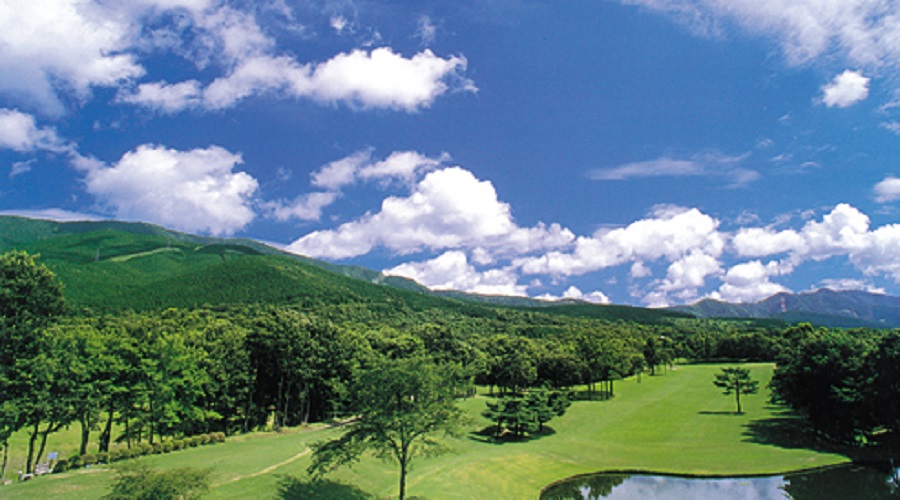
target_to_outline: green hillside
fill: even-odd
[[[407,307],[418,310],[434,307],[461,310],[472,315],[482,315],[494,308],[525,309],[572,317],[657,323],[688,315],[682,312],[570,302],[552,303],[525,298],[491,297],[454,292],[433,293],[414,281],[355,266],[342,266],[297,256],[251,240],[211,238],[170,231],[150,224],[109,221],[87,222],[55,222],[7,216],[0,218],[0,252],[17,249],[40,254],[42,262],[58,274],[65,286],[66,299],[73,308],[103,311],[125,309],[150,310],[174,307],[220,306],[252,303],[317,305],[367,302],[387,307]]]

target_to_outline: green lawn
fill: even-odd
[[[743,415],[734,415],[734,398],[725,396],[711,382],[721,365],[684,365],[661,375],[617,382],[615,398],[607,401],[575,402],[565,417],[549,422],[553,432],[525,442],[493,443],[474,433],[489,425],[480,415],[487,397],[481,396],[460,403],[472,418],[471,435],[449,441],[454,453],[416,460],[409,478],[408,494],[425,498],[536,498],[542,488],[550,483],[577,474],[610,470],[659,472],[692,475],[747,475],[774,474],[845,462],[848,457],[804,447],[791,419],[767,403],[767,390],[745,398]],[[307,444],[336,434],[334,430],[308,430],[285,434],[257,434],[232,438],[228,442],[149,458],[158,467],[196,466],[213,468],[211,498],[273,497],[300,498],[322,490],[342,498],[364,497],[383,498],[397,494],[397,469],[392,465],[368,458],[352,468],[332,473],[325,485],[308,485],[305,470],[309,462]],[[0,488],[0,498],[65,496],[72,499],[101,497],[113,475],[106,466],[40,478],[24,483]],[[747,365],[764,388],[772,372],[771,364]]]

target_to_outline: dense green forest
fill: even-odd
[[[47,437],[68,424],[82,428],[81,454],[165,442],[201,434],[231,434],[356,416],[359,408],[350,390],[359,374],[393,361],[419,359],[453,374],[455,396],[466,397],[474,383],[488,387],[490,391],[522,398],[542,387],[555,389],[586,388],[575,397],[613,397],[616,380],[644,372],[655,373],[677,359],[692,361],[732,360],[777,361],[772,397],[807,416],[812,427],[826,438],[864,446],[895,432],[900,424],[900,334],[893,331],[828,329],[770,321],[696,319],[683,315],[638,309],[572,304],[553,307],[510,306],[448,298],[344,275],[316,264],[240,244],[174,238],[147,226],[134,233],[111,229],[59,232],[59,225],[5,233],[6,247],[41,249],[41,258],[17,250],[0,256],[0,437],[3,447],[13,432],[29,432],[28,471],[42,460]]]

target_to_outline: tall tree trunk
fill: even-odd
[[[47,441],[49,434],[55,432],[62,426],[60,423],[56,423],[50,422],[45,430],[42,434],[42,438],[37,455],[35,459],[35,463],[39,463],[43,456],[46,446]]]
[[[34,445],[38,435],[39,431],[39,421],[34,424],[34,427],[29,437],[28,446],[28,452],[26,462],[26,474],[31,474],[33,470],[34,449]]]
[[[113,422],[114,414],[114,410],[111,402],[108,411],[108,417],[104,429],[101,433],[99,437],[99,452],[108,452],[111,439],[111,434]]]
[[[8,440],[3,442],[3,455],[2,466],[0,466],[0,483],[3,483],[5,481],[5,477],[8,461],[8,451],[9,447]]]
[[[79,416],[79,420],[81,427],[81,441],[79,451],[79,455],[85,455],[87,452],[87,447],[89,439],[91,424],[90,419],[90,415],[89,411],[85,411]]]

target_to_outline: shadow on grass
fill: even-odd
[[[748,442],[770,445],[788,449],[807,449],[821,452],[836,453],[850,456],[852,451],[851,447],[827,441],[814,432],[805,418],[793,411],[777,407],[768,407],[773,413],[772,417],[754,420],[745,425],[744,440]]]
[[[278,487],[276,498],[283,500],[322,499],[366,500],[375,498],[374,496],[352,485],[322,479],[302,481],[292,476],[279,476]]]
[[[496,425],[491,425],[479,431],[473,432],[469,434],[469,439],[483,443],[501,445],[507,443],[517,443],[533,441],[556,433],[555,429],[549,426],[545,425],[542,430],[526,434],[522,436],[517,436],[506,429],[500,436],[496,436]]]
[[[745,412],[727,411],[701,411],[697,414],[704,415],[733,416],[738,416],[745,415]]]

